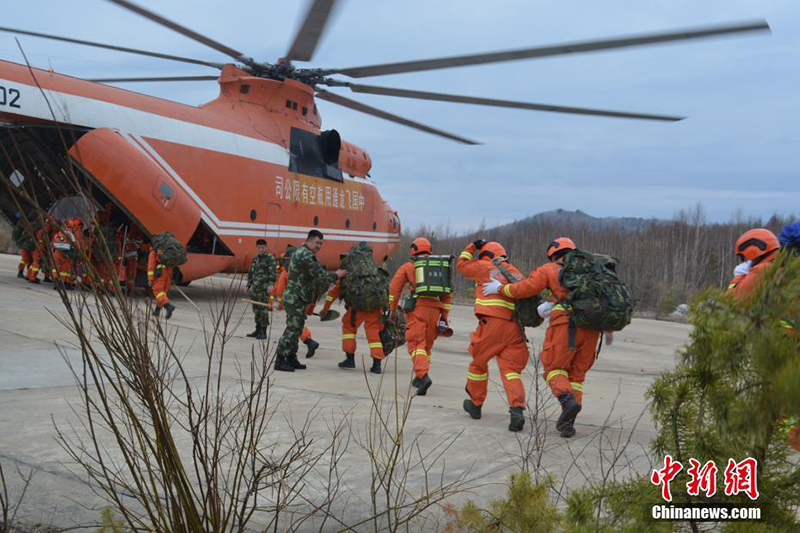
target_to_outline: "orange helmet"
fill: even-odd
[[[418,255],[424,253],[431,254],[432,250],[431,245],[428,239],[423,237],[419,237],[414,240],[410,246],[410,255]]]
[[[490,261],[496,258],[503,256],[507,256],[506,252],[502,245],[496,242],[492,241],[485,244],[481,247],[479,255],[479,259],[484,259]]]
[[[556,239],[550,243],[547,249],[546,254],[549,259],[556,253],[563,250],[575,250],[576,247],[573,241],[569,238],[562,237]]]
[[[776,236],[769,230],[762,228],[748,230],[737,239],[735,246],[735,255],[744,257],[747,260],[755,260],[762,256],[779,249],[779,242]]]

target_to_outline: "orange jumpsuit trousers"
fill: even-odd
[[[586,374],[595,362],[600,331],[581,328],[575,328],[574,349],[569,349],[569,326],[566,317],[557,317],[556,322],[550,324],[546,332],[543,348],[540,357],[544,370],[543,376],[556,397],[568,393],[572,393],[578,403],[582,403],[583,385]]]
[[[517,322],[493,316],[481,316],[475,332],[471,333],[471,342],[469,349],[472,359],[469,368],[466,390],[473,404],[477,406],[483,405],[487,394],[488,376],[488,363],[492,358],[497,357],[497,362],[510,407],[525,407],[525,389],[520,375],[529,360],[529,351]]]
[[[443,310],[437,307],[421,305],[418,303],[414,310],[406,315],[407,323],[405,337],[409,354],[412,358],[414,372],[417,378],[421,378],[427,374],[430,368],[431,350],[438,335],[438,323]]]
[[[32,265],[34,261],[33,254],[33,250],[20,250],[20,254],[21,258],[18,267],[18,273],[24,273],[26,268],[28,269],[28,274],[30,274],[30,270]]]
[[[349,307],[342,319],[342,350],[346,353],[354,354],[356,350],[356,335],[359,327],[364,324],[365,333],[369,344],[370,352],[371,357],[375,359],[384,359],[384,354],[383,347],[380,337],[383,325],[380,321],[382,314],[382,310],[362,311],[356,311]]]

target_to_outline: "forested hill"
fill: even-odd
[[[466,244],[478,238],[499,241],[508,251],[512,263],[525,273],[546,261],[545,250],[554,238],[564,236],[572,238],[580,248],[616,256],[621,263],[621,275],[636,298],[638,308],[643,311],[655,310],[666,299],[679,303],[689,301],[694,293],[706,286],[724,287],[729,282],[736,262],[733,252],[734,241],[742,232],[754,227],[766,227],[777,234],[786,223],[797,220],[791,217],[773,216],[768,220],[736,218],[726,223],[708,223],[699,205],[691,210],[680,210],[672,220],[631,218],[598,218],[579,211],[554,210],[528,217],[512,223],[463,235],[454,235],[446,229],[421,228],[405,235],[399,251],[390,262],[391,271],[407,259],[408,244],[412,238],[422,235],[431,239],[435,253],[459,254]],[[469,282],[457,275],[457,290],[461,296],[468,294]]]

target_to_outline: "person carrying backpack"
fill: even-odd
[[[343,297],[347,311],[342,318],[342,347],[346,357],[338,366],[343,369],[355,368],[356,333],[363,323],[373,362],[369,372],[380,374],[384,352],[380,334],[383,328],[381,318],[388,305],[388,292],[389,286],[388,273],[375,263],[372,249],[365,241],[354,245],[347,254],[342,256],[341,267],[348,271],[348,276],[338,281],[326,296],[325,303],[320,315],[326,315],[335,299]]]
[[[337,365],[343,369],[350,369],[355,368],[356,337],[359,327],[363,324],[370,351],[370,355],[373,361],[370,372],[378,374],[382,374],[381,363],[384,357],[383,345],[379,336],[383,326],[380,320],[383,314],[383,309],[362,311],[346,304],[347,311],[342,318],[342,349],[345,354],[345,359]],[[337,282],[326,296],[325,303],[319,315],[324,316],[329,310],[333,302],[342,295],[341,282]]]
[[[400,297],[406,284],[410,286],[412,296],[409,297],[414,305],[406,308],[406,343],[409,354],[412,358],[415,377],[411,383],[417,390],[417,395],[424,396],[433,383],[429,375],[431,350],[439,333],[439,321],[446,322],[451,308],[452,295],[448,293],[441,296],[423,296],[415,297],[416,279],[416,261],[430,256],[432,252],[431,245],[428,239],[421,237],[414,240],[410,246],[411,260],[400,267],[390,282],[389,301],[391,319],[395,320]]]
[[[487,396],[488,364],[491,359],[496,358],[510,409],[509,431],[521,431],[524,426],[525,389],[521,379],[521,374],[529,359],[528,347],[519,324],[514,316],[515,304],[513,299],[504,295],[488,296],[483,293],[483,284],[504,277],[496,262],[500,263],[510,273],[522,279],[521,273],[508,260],[505,249],[498,243],[479,239],[468,245],[461,253],[457,262],[457,271],[475,283],[475,300],[474,313],[478,321],[478,327],[470,336],[469,352],[472,357],[465,389],[470,398],[463,401],[463,408],[474,419],[481,419],[481,408]]]
[[[556,428],[564,439],[575,436],[574,422],[582,407],[583,385],[587,372],[595,362],[601,331],[575,325],[563,303],[567,297],[569,291],[560,283],[559,274],[564,267],[563,259],[570,252],[577,249],[571,238],[556,238],[548,247],[546,253],[550,262],[533,270],[528,278],[517,283],[505,284],[496,279],[484,285],[484,295],[501,294],[509,298],[518,299],[534,296],[546,289],[550,290],[553,305],[540,359],[543,365],[543,377],[561,406],[562,411],[556,423]],[[613,342],[613,335],[609,331],[606,338],[609,345]]]

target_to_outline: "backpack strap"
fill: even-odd
[[[573,350],[575,349],[575,345],[576,331],[577,327],[573,318],[570,315],[568,326],[568,349]]]

